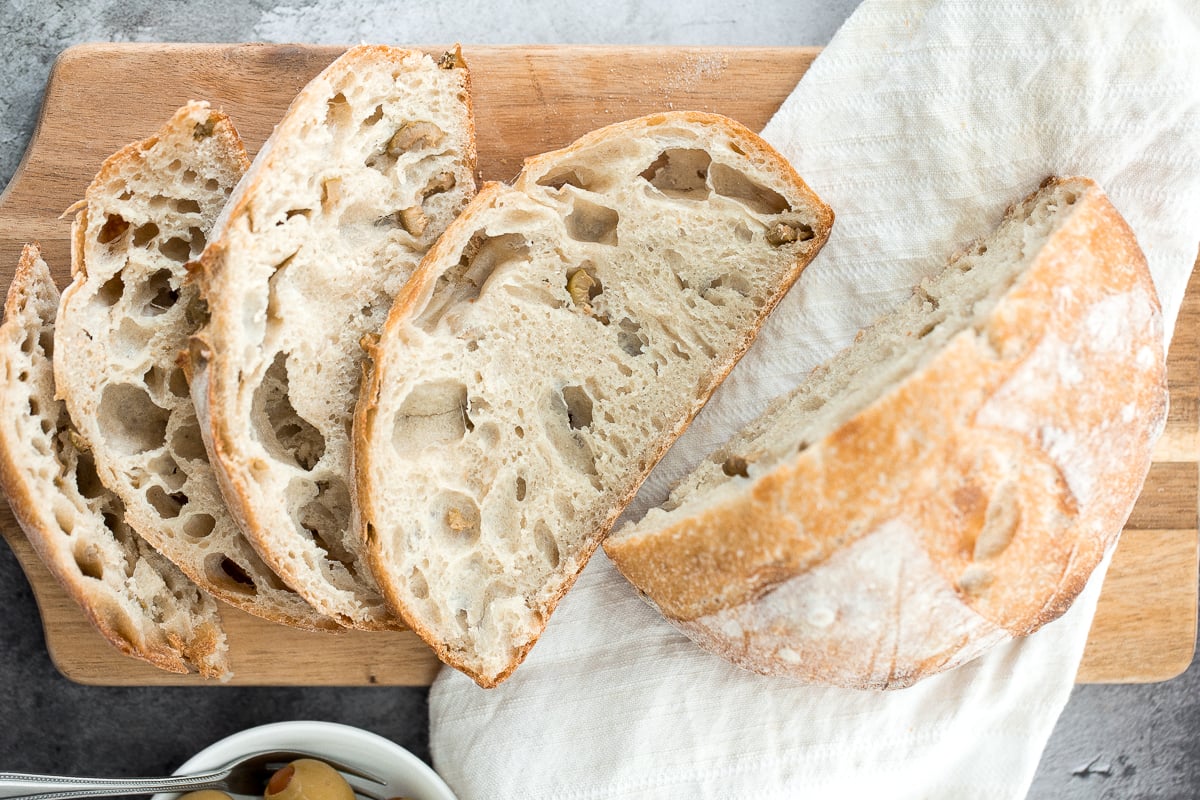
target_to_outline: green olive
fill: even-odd
[[[355,800],[354,792],[340,773],[324,762],[313,759],[299,759],[278,770],[270,779],[267,785],[265,795],[265,800]]]
[[[222,791],[209,789],[190,792],[184,794],[177,800],[232,800],[230,795]]]

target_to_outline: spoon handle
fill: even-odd
[[[147,795],[163,792],[175,793],[210,788],[223,789],[228,770],[222,769],[195,775],[137,779],[72,777],[17,773],[0,773],[0,800],[10,800],[14,798],[36,798],[40,800],[70,800],[74,798],[107,797],[137,795]]]

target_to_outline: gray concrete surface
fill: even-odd
[[[565,0],[539,6],[509,0],[444,2],[424,0],[372,4],[349,0],[213,0],[183,4],[138,0],[0,0],[0,186],[12,177],[32,129],[45,81],[54,58],[69,45],[86,41],[233,41],[252,40],[351,43],[356,41],[506,43],[596,43],[778,45],[825,44],[856,4],[855,0],[787,0],[668,2]],[[58,676],[47,656],[32,596],[12,553],[0,546],[0,769],[117,774],[147,774],[172,769],[203,744],[251,725],[287,719],[322,719],[358,725],[386,736],[428,759],[426,693],[423,689],[114,689],[77,686]],[[1078,686],[1051,739],[1029,795],[1033,800],[1100,798],[1195,798],[1200,794],[1200,667],[1194,666],[1177,680],[1150,686]]]

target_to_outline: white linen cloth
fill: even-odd
[[[852,15],[763,132],[838,215],[830,240],[762,330],[758,341],[648,481],[630,513],[636,518],[692,465],[878,315],[896,305],[921,277],[937,271],[953,251],[995,227],[1005,206],[1029,193],[1049,174],[1082,174],[1096,178],[1134,229],[1147,255],[1171,331],[1200,240],[1200,12],[1195,4],[1150,2],[1004,3],[868,0]],[[1018,798],[1025,795],[1047,738],[1071,691],[1107,561],[1066,616],[1025,640],[1000,647],[965,667],[888,694],[811,688],[745,673],[694,646],[641,601],[600,552],[561,606],[524,664],[499,688],[485,692],[454,670],[443,669],[430,693],[431,745],[435,766],[463,800],[630,798]]]

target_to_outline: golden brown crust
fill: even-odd
[[[1121,530],[1149,468],[1151,447],[1164,422],[1167,398],[1160,309],[1144,257],[1126,223],[1090,180],[1068,221],[1056,232],[979,329],[960,332],[934,358],[838,429],[699,513],[672,519],[666,527],[609,539],[605,549],[621,571],[671,619],[708,639],[709,645],[751,669],[840,685],[874,685],[827,655],[849,631],[834,624],[799,651],[803,668],[741,645],[758,621],[753,610],[781,586],[803,578],[814,592],[828,562],[887,526],[900,525],[914,537],[931,568],[923,578],[949,588],[972,618],[963,641],[925,641],[926,651],[897,654],[904,663],[888,685],[902,685],[956,661],[948,656],[997,630],[1025,636],[1064,612]],[[729,625],[729,638],[717,631],[718,623]]]

